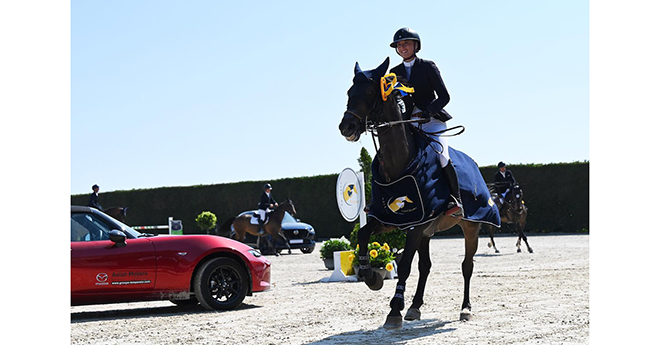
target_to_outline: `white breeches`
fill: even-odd
[[[266,216],[267,210],[258,209],[259,215],[261,220],[264,221],[266,220]]]
[[[441,166],[442,168],[446,167],[449,161],[448,138],[437,134],[431,134],[429,135],[433,140],[437,140],[437,142],[432,140],[431,145],[439,152],[441,152],[440,158]],[[429,122],[421,124],[421,129],[426,132],[433,133],[447,129],[446,123],[439,120],[435,118],[431,118]]]

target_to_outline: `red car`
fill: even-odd
[[[271,263],[251,247],[227,238],[207,235],[157,236],[140,233],[98,210],[81,206],[71,206],[71,305],[77,305],[156,300],[169,300],[178,305],[190,305],[199,303],[208,310],[222,310],[233,309],[242,303],[245,297],[270,288]]]

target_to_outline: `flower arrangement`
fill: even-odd
[[[394,230],[376,235],[372,235],[369,241],[371,242],[388,243],[391,250],[393,254],[397,254],[402,253],[405,246],[406,238],[406,233],[399,229],[394,229]],[[357,246],[357,233],[360,228],[359,224],[356,224],[350,235],[350,240],[352,248],[353,247]]]
[[[368,245],[367,252],[369,256],[369,262],[372,268],[384,268],[388,271],[392,271],[394,267],[392,263],[394,260],[394,256],[391,249],[387,243],[381,244],[377,242],[373,242]],[[350,258],[353,266],[359,266],[358,258],[359,246],[359,244]]]

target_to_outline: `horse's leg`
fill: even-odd
[[[290,254],[292,253],[291,248],[286,237],[282,232],[278,232],[278,234],[284,241],[288,249],[288,254]]]
[[[402,317],[400,312],[404,309],[405,304],[404,300],[404,296],[406,281],[410,274],[411,270],[412,261],[421,239],[423,227],[418,229],[414,228],[407,230],[405,247],[402,258],[398,265],[397,272],[398,276],[398,280],[394,296],[390,302],[391,310],[386,319],[386,323],[383,327],[387,329],[397,329],[402,327]]]
[[[465,239],[465,257],[462,266],[462,272],[464,280],[464,296],[461,308],[460,319],[462,321],[468,321],[472,318],[470,299],[469,300],[470,282],[473,271],[474,263],[473,259],[478,247],[478,240],[480,223],[476,223],[463,221],[461,224]]]
[[[405,316],[405,320],[419,320],[421,317],[421,313],[419,309],[423,304],[423,299],[425,288],[432,264],[430,256],[430,241],[431,237],[425,237],[423,236],[420,241],[418,251],[419,255],[418,262],[419,278],[412,304]]]
[[[381,223],[375,220],[370,220],[363,227],[358,230],[358,246],[359,244],[358,257],[359,268],[358,275],[360,277],[364,277],[366,285],[373,290],[379,290],[383,284],[382,277],[378,274],[375,275],[369,263],[368,248],[370,237],[374,232],[385,227]]]
[[[500,253],[500,252],[496,247],[494,240],[494,226],[493,226],[489,224],[485,224],[486,228],[488,229],[490,240],[488,243],[488,247],[490,247],[492,246],[495,251],[495,253]]]
[[[527,247],[529,253],[533,253],[532,249],[528,243],[527,238],[523,231],[525,223],[525,217],[521,218],[520,223],[516,223],[518,227],[519,234],[519,238],[518,243],[520,243],[520,239],[522,239],[525,243]],[[520,252],[520,247],[518,248],[519,252]]]

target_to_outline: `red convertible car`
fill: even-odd
[[[169,300],[178,305],[190,305],[200,303],[207,310],[222,310],[233,309],[242,303],[246,296],[270,289],[271,263],[251,247],[227,238],[207,235],[157,236],[140,233],[98,210],[81,206],[71,206],[71,305],[97,304],[154,300]]]

